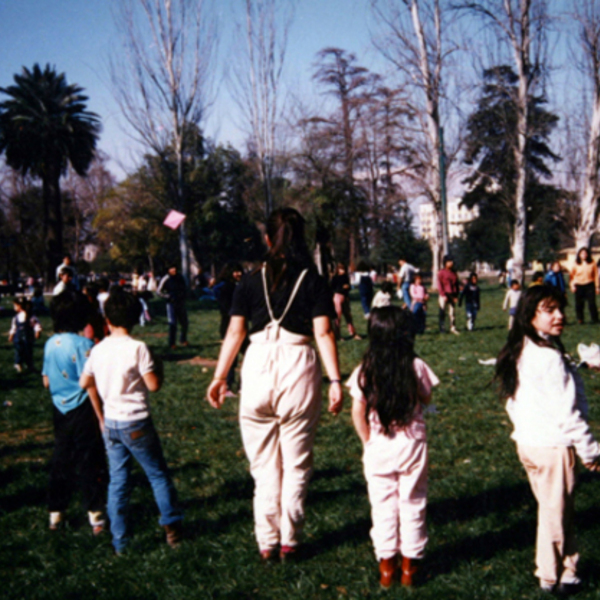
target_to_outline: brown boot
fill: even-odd
[[[383,559],[379,562],[380,580],[381,586],[386,589],[391,586],[396,574],[397,564],[397,556],[390,557],[392,558]]]
[[[421,560],[403,557],[401,567],[402,574],[401,575],[401,585],[410,587],[414,585],[420,561]]]
[[[166,541],[169,546],[174,549],[178,547],[183,537],[182,521],[178,521],[172,524],[163,526],[166,534]]]

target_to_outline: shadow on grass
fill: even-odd
[[[49,441],[47,442],[31,442],[21,443],[17,445],[8,444],[0,446],[0,458],[15,456],[22,456],[33,452],[49,450],[53,448],[53,441]]]

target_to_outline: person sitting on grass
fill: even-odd
[[[111,291],[105,305],[105,312],[110,335],[93,348],[80,380],[81,388],[90,389],[96,386],[103,405],[103,436],[109,463],[110,476],[107,506],[114,549],[117,554],[123,553],[130,539],[127,521],[127,515],[131,486],[132,457],[136,459],[148,476],[160,513],[160,524],[165,530],[167,543],[175,548],[181,540],[183,512],[178,505],[176,491],[168,471],[159,438],[150,415],[148,392],[158,391],[162,385],[163,377],[160,365],[143,342],[135,340],[129,334],[139,320],[141,307],[135,296],[116,286]]]
[[[506,401],[506,410],[514,427],[512,438],[516,443],[519,458],[525,470],[538,505],[538,514],[535,575],[542,590],[563,594],[575,591],[580,583],[577,573],[578,556],[574,531],[574,492],[576,476],[576,453],[588,470],[599,471],[600,445],[594,438],[586,420],[587,404],[581,379],[566,354],[560,338],[564,324],[564,297],[560,291],[550,286],[542,285],[529,288],[523,295],[517,309],[514,324],[498,357],[495,377],[499,385],[501,398]]]
[[[352,415],[354,426],[364,446],[363,460],[372,512],[371,536],[379,565],[381,586],[389,588],[395,578],[399,556],[401,556],[401,584],[408,586],[412,585],[427,542],[426,521],[428,452],[422,406],[429,403],[432,387],[440,382],[428,365],[414,353],[413,316],[409,311],[391,306],[372,310],[368,327],[369,345],[361,363],[353,372],[347,383],[353,400]]]
[[[52,299],[50,308],[55,334],[45,343],[42,375],[44,387],[49,389],[53,401],[54,449],[51,462],[48,499],[50,529],[54,531],[60,528],[73,491],[77,487],[81,488],[83,508],[88,512],[89,522],[95,535],[101,533],[105,527],[104,511],[107,485],[106,464],[99,423],[99,403],[96,390],[92,385],[87,391],[80,389],[79,380],[94,342],[77,334],[85,327],[89,312],[89,304],[86,298],[78,292],[72,290],[63,292]]]

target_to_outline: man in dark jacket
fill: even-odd
[[[169,326],[169,345],[172,349],[176,348],[177,321],[181,326],[180,343],[184,346],[188,345],[187,339],[188,319],[185,301],[187,297],[187,286],[185,280],[182,275],[178,273],[176,265],[171,265],[167,273],[160,282],[157,292],[160,296],[166,298],[167,302],[167,315]]]

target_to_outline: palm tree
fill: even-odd
[[[59,74],[47,64],[43,71],[37,63],[31,71],[24,67],[22,73],[14,76],[15,85],[0,89],[9,98],[0,103],[0,154],[4,151],[6,163],[23,174],[30,173],[42,180],[44,213],[44,236],[46,251],[46,270],[48,283],[54,279],[54,269],[63,258],[63,227],[61,194],[59,182],[69,163],[79,175],[85,175],[94,155],[100,129],[99,116],[86,110],[87,98],[80,86],[67,84],[65,73]]]

